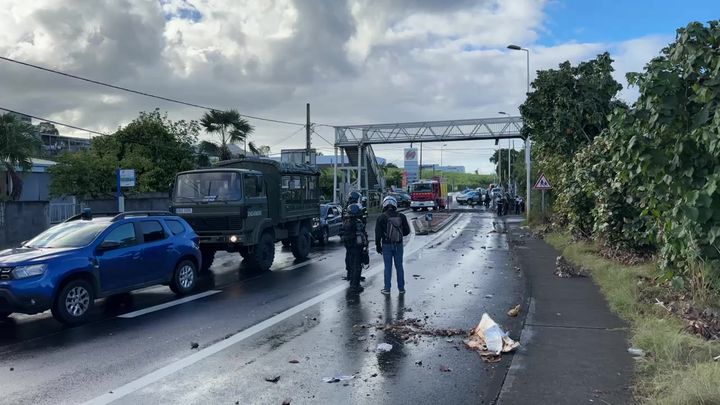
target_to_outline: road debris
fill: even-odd
[[[508,316],[511,317],[517,317],[519,314],[521,307],[520,303],[513,308],[510,309],[507,313]]]
[[[356,339],[359,341],[364,341],[368,338],[364,336],[361,336]]]
[[[415,365],[420,366],[424,365],[423,364],[422,360],[418,361],[417,362],[416,360]]]
[[[282,405],[290,405],[291,403],[291,399],[285,399],[282,403]]]
[[[384,352],[388,352],[392,350],[393,346],[391,344],[385,343],[382,343],[378,344],[376,351],[380,353]]]
[[[644,357],[645,355],[645,351],[639,348],[629,348],[628,351],[632,356],[637,357]]]
[[[715,361],[716,361],[720,360],[720,355],[716,356],[712,359]]]
[[[561,278],[580,277],[588,277],[588,271],[582,267],[578,268],[569,262],[562,256],[558,256],[556,259],[556,268],[554,272],[555,275]]]
[[[267,377],[265,377],[265,381],[267,382],[276,383],[279,381],[280,377],[278,374],[277,376]]]
[[[495,362],[499,361],[501,354],[513,351],[519,346],[519,343],[510,338],[488,314],[484,313],[479,324],[471,333],[470,338],[463,341],[468,348],[476,350],[485,362]]]
[[[191,342],[191,349],[198,349],[199,347],[199,343],[195,342]]]
[[[288,362],[291,364],[298,364],[299,362],[299,360],[295,359],[293,359]]]
[[[493,298],[495,296],[492,294],[488,294],[484,296],[484,298],[489,299]]]
[[[450,372],[453,370],[446,365],[441,365],[439,368],[440,371],[443,372]]]
[[[323,381],[327,383],[335,383],[343,381],[348,381],[354,379],[355,375],[340,375],[333,377],[329,377],[323,378]]]

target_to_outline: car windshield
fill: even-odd
[[[329,206],[325,206],[321,205],[320,208],[320,213],[322,218],[324,218],[326,217],[329,210]]]
[[[47,230],[23,245],[27,247],[40,248],[73,248],[87,246],[108,226],[109,222],[101,221],[87,221],[79,220],[59,224]]]
[[[428,192],[432,191],[432,185],[429,183],[417,183],[412,185],[412,191],[417,192]]]
[[[200,201],[204,202],[225,201],[234,201],[242,199],[240,180],[240,176],[238,173],[226,171],[214,171],[212,172],[201,172],[182,174],[178,176],[175,187],[174,196],[174,201],[178,202],[189,201]]]

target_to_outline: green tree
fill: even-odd
[[[519,151],[512,149],[497,149],[490,158],[490,162],[496,165],[495,171],[496,175],[500,177],[504,185],[507,185],[508,173],[508,150],[510,150],[511,160],[511,181],[525,184],[524,183],[525,173],[517,170],[517,165],[520,160],[524,161],[524,151]]]
[[[107,196],[115,193],[115,172],[117,168],[136,169],[137,185],[134,191],[141,192],[168,192],[176,172],[194,169],[197,163],[194,147],[198,135],[199,127],[196,122],[171,121],[157,110],[152,112],[143,112],[132,122],[111,135],[94,138],[89,151],[61,156],[57,165],[50,169],[52,180],[50,191],[52,195],[74,195],[82,198]]]
[[[212,110],[204,114],[200,121],[203,128],[210,134],[216,134],[220,136],[219,153],[220,160],[227,160],[232,158],[228,145],[232,143],[244,142],[253,131],[253,127],[244,119],[240,115],[237,110],[220,111],[216,110]]]
[[[663,264],[686,271],[704,265],[714,270],[714,277],[720,277],[720,197],[720,111],[720,55],[717,51],[720,40],[720,22],[712,21],[706,25],[696,22],[678,30],[675,42],[663,49],[661,55],[648,63],[643,72],[628,75],[629,83],[638,87],[640,96],[631,109],[613,115],[608,137],[613,146],[612,162],[619,181],[638,192],[635,202],[644,214],[651,215],[657,222],[658,235],[662,244]]]
[[[40,146],[40,142],[33,134],[33,129],[31,125],[23,122],[13,115],[9,114],[0,115],[0,158],[11,178],[12,182],[12,187],[10,191],[10,198],[17,201],[21,196],[23,185],[22,179],[15,168],[19,167],[23,170],[29,170],[32,166],[31,158],[39,152]]]
[[[564,193],[572,188],[572,196],[565,195],[559,204],[552,206],[556,222],[560,225],[567,225],[576,230],[576,236],[582,235],[587,237],[592,228],[587,222],[568,224],[572,220],[586,221],[589,213],[594,207],[594,201],[588,190],[581,190],[573,177],[573,168],[570,164],[577,153],[589,145],[608,128],[608,116],[618,107],[625,105],[614,99],[621,86],[612,76],[612,60],[607,52],[591,60],[574,66],[567,62],[560,64],[558,69],[539,71],[537,77],[532,83],[533,89],[520,109],[524,121],[523,128],[524,135],[531,135],[533,142],[532,151],[535,173],[544,172],[554,183],[554,189]],[[586,212],[585,216],[575,215],[580,211]],[[525,180],[518,182],[525,185]]]

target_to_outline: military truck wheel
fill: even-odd
[[[258,244],[254,248],[253,250],[246,259],[255,267],[262,272],[269,270],[273,263],[275,252],[275,240],[271,233],[267,232],[262,234]]]
[[[312,236],[309,228],[305,225],[301,225],[298,235],[293,239],[292,248],[292,253],[296,259],[306,259],[310,252],[312,241]]]
[[[209,270],[213,263],[215,254],[216,253],[215,249],[210,248],[206,247],[201,247],[202,263],[201,271],[204,272],[209,271]]]

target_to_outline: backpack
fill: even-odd
[[[403,238],[402,229],[402,217],[398,215],[394,216],[388,216],[386,232],[385,236],[387,241],[394,244],[402,242],[402,236]]]

